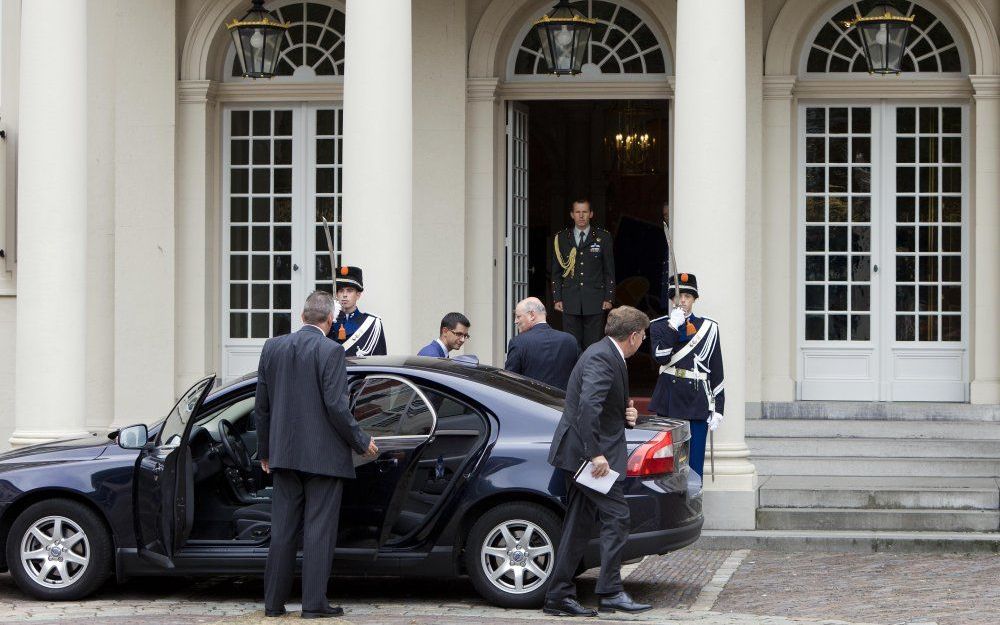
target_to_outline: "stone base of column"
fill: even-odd
[[[756,529],[756,511],[758,503],[758,485],[755,467],[749,460],[749,450],[745,445],[717,444],[715,451],[715,473],[713,481],[708,449],[706,453],[703,486],[703,497],[704,529]]]
[[[60,440],[94,437],[96,442],[98,434],[84,430],[31,431],[25,430],[19,430],[14,432],[9,440],[9,443],[13,449]]]
[[[1000,379],[978,379],[971,382],[970,389],[970,402],[973,404],[995,404],[1000,403]]]

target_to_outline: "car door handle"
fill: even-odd
[[[389,458],[387,459],[381,459],[376,461],[376,464],[380,472],[386,472],[396,468],[400,461],[396,458]]]

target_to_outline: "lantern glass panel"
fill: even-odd
[[[579,73],[586,57],[589,47],[591,26],[576,29],[576,43],[573,55],[573,69],[574,73]]]

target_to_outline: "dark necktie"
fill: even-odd
[[[580,230],[579,233],[578,247],[583,247],[584,242],[585,238],[585,231]]]

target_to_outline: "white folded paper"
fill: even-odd
[[[593,461],[587,461],[578,470],[573,479],[579,484],[606,495],[612,487],[620,473],[610,469],[605,476],[598,478],[593,477],[592,473],[594,466]]]

